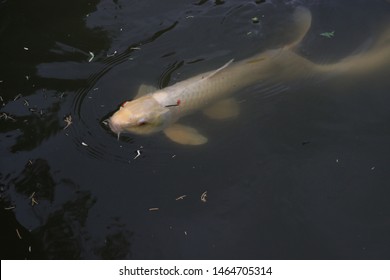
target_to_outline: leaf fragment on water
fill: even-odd
[[[334,35],[335,31],[330,31],[332,32],[324,32],[319,35],[325,37],[329,39],[333,37],[334,37]]]
[[[72,123],[72,117],[73,116],[69,115],[65,117],[64,121],[66,124],[66,126],[62,129],[64,130],[68,128]]]

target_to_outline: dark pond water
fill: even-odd
[[[280,47],[288,41],[292,12],[296,6],[303,5],[313,13],[312,26],[297,53],[319,63],[332,63],[352,54],[361,54],[369,50],[389,22],[390,4],[385,0],[345,1],[335,0],[291,1],[146,0],[37,1],[3,0],[0,4],[0,48],[1,52],[0,83],[0,128],[1,258],[101,259],[388,259],[390,255],[390,91],[389,68],[368,72],[356,79],[335,76],[325,79],[304,78],[293,85],[269,85],[266,90],[248,92],[238,96],[242,113],[234,120],[212,121],[197,113],[183,120],[201,130],[210,139],[207,144],[195,147],[179,146],[161,134],[146,136],[125,135],[118,140],[102,122],[118,108],[121,102],[132,98],[141,82],[163,87],[205,71],[219,67],[233,58],[240,60],[267,49]],[[335,36],[328,38],[320,34],[333,31]],[[207,195],[205,203],[201,198],[205,191]]]

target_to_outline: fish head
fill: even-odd
[[[169,110],[156,101],[151,95],[148,95],[131,101],[127,101],[122,104],[118,111],[117,111],[110,117],[108,121],[110,129],[119,136],[123,132],[127,132],[144,135],[151,134],[163,130],[168,125],[169,119]]]

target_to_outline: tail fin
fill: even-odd
[[[311,13],[307,8],[300,6],[295,9],[293,16],[294,24],[294,37],[295,39],[287,46],[290,50],[291,49],[295,48],[300,43],[307,33],[310,28],[312,19]]]

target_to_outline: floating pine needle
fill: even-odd
[[[19,239],[22,239],[22,236],[20,234],[18,229],[16,227],[16,233]]]
[[[205,203],[206,201],[207,203],[207,191],[206,191],[202,193],[201,197],[201,201]]]
[[[69,116],[65,117],[64,121],[66,124],[66,126],[62,129],[64,130],[68,128],[72,123],[72,117],[71,115],[67,115]]]
[[[13,117],[5,113],[3,113],[0,115],[0,119],[9,120],[7,119],[14,121],[16,121]]]
[[[107,54],[107,57],[112,57],[116,55],[117,53],[117,51],[115,51],[111,54]]]
[[[137,155],[133,158],[136,159],[141,155],[141,154],[140,150],[135,151],[137,152]]]
[[[31,199],[31,205],[33,206],[38,204],[38,202],[33,196]]]
[[[14,101],[18,100],[21,96],[22,97],[21,93],[20,95],[19,93],[16,97],[15,95]]]
[[[38,203],[38,202],[35,198],[35,192],[33,192],[31,196],[28,198],[31,199],[31,206],[37,205]]]
[[[183,200],[186,196],[187,198],[187,195],[183,195],[178,197],[174,200],[178,201],[176,200]]]
[[[89,58],[88,62],[90,62],[94,59],[94,55],[95,56],[93,52],[90,51],[89,54],[90,54],[90,58]]]
[[[149,211],[158,211],[160,209],[158,208],[149,208]]]

